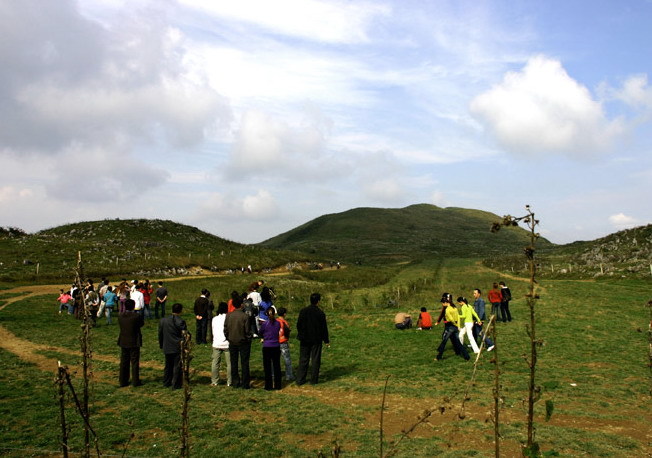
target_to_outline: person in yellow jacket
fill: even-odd
[[[445,327],[442,336],[442,341],[438,348],[438,353],[435,359],[437,361],[441,360],[448,340],[450,339],[453,345],[455,353],[468,361],[470,357],[465,347],[461,344],[459,339],[460,317],[456,308],[453,303],[452,295],[448,293],[444,293],[441,298],[442,306],[442,311],[435,325],[439,325],[443,318]]]
[[[474,323],[480,323],[480,319],[474,309],[468,303],[467,299],[461,296],[457,298],[457,302],[459,309],[461,328],[460,326],[459,339],[461,344],[464,345],[464,337],[467,336],[473,350],[475,354],[479,353],[479,348],[473,336],[473,329]]]

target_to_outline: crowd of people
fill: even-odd
[[[203,289],[194,302],[195,330],[195,345],[212,345],[211,374],[211,385],[216,386],[222,383],[235,388],[249,389],[251,385],[250,360],[252,342],[258,338],[261,342],[265,390],[278,390],[282,388],[282,376],[284,372],[286,381],[302,385],[308,380],[311,384],[318,384],[321,361],[322,344],[330,345],[326,316],[320,307],[321,296],[318,292],[310,295],[310,305],[300,310],[296,326],[297,338],[300,343],[299,364],[294,375],[290,351],[291,326],[286,319],[287,308],[274,306],[275,295],[273,289],[266,286],[262,280],[251,284],[243,294],[233,290],[228,301],[219,302],[216,308],[208,289]],[[84,303],[95,326],[100,324],[96,319],[106,316],[106,325],[112,325],[112,312],[117,308],[119,329],[118,345],[121,349],[119,383],[121,387],[142,385],[139,368],[140,350],[143,344],[142,329],[147,319],[158,319],[158,343],[165,357],[163,386],[177,389],[182,387],[181,360],[182,342],[189,331],[183,316],[183,304],[173,303],[170,316],[165,313],[169,290],[159,281],[156,291],[148,280],[127,282],[124,278],[118,285],[111,286],[108,279],[102,279],[100,288],[96,290],[92,280],[88,280],[81,290],[75,285],[68,291],[61,290],[58,298],[60,314],[65,313],[83,319]],[[226,365],[226,380],[220,380],[220,369]],[[151,300],[155,300],[152,314]],[[281,367],[281,357],[284,363],[283,371]]]
[[[492,341],[483,330],[483,323],[487,320],[486,311],[486,304],[483,298],[481,289],[475,288],[473,292],[473,305],[463,296],[457,297],[455,301],[450,293],[443,293],[441,299],[442,308],[437,318],[434,322],[434,326],[439,326],[442,322],[444,327],[441,342],[437,349],[436,361],[441,360],[449,339],[455,353],[466,360],[470,359],[469,352],[464,344],[465,338],[469,341],[468,346],[475,354],[479,353],[482,343],[489,352],[495,348]],[[511,322],[512,318],[509,308],[509,303],[512,298],[510,289],[502,282],[493,283],[493,287],[488,294],[488,299],[491,304],[491,315],[495,316],[495,321]],[[416,326],[416,330],[431,330],[433,326],[433,318],[425,307],[421,307]],[[412,328],[412,316],[404,312],[398,312],[394,318],[395,329],[403,330]]]

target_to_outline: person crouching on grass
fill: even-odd
[[[438,353],[435,359],[435,362],[441,360],[448,340],[450,339],[453,345],[456,354],[461,356],[468,361],[470,357],[465,347],[461,345],[459,338],[460,317],[456,308],[452,302],[452,295],[448,293],[444,293],[441,298],[442,306],[442,311],[435,325],[438,325],[443,318],[445,326],[442,336],[442,341],[438,348]]]

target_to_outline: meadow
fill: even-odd
[[[253,389],[247,391],[210,385],[210,346],[193,347],[192,398],[190,404],[191,456],[315,457],[338,448],[343,456],[379,456],[380,416],[384,387],[387,381],[383,434],[386,450],[426,409],[436,411],[400,443],[396,456],[494,456],[492,416],[495,357],[501,373],[501,449],[504,456],[518,456],[526,437],[528,367],[523,357],[530,350],[526,327],[526,279],[498,273],[473,260],[450,260],[382,267],[347,267],[340,270],[296,271],[283,275],[234,275],[166,280],[172,302],[184,303],[184,318],[194,333],[192,303],[202,288],[209,288],[215,301],[226,299],[232,289],[243,291],[251,280],[262,278],[277,292],[276,306],[287,306],[291,327],[311,292],[321,292],[331,335],[331,348],[324,350],[320,383],[316,386],[287,384],[280,392],[264,391],[260,344],[252,344]],[[651,380],[648,355],[650,279],[546,280],[539,287],[537,334],[542,339],[536,377],[542,396],[536,407],[536,440],[548,456],[650,456],[652,448]],[[12,286],[0,291],[0,419],[0,453],[5,456],[59,456],[60,433],[59,412],[53,383],[57,360],[79,373],[80,322],[56,312],[57,286],[27,286],[22,292]],[[179,453],[182,393],[161,387],[163,360],[157,341],[157,325],[154,320],[146,322],[141,359],[142,387],[118,388],[118,325],[107,326],[102,319],[93,332],[93,362],[91,417],[104,456],[171,456]],[[394,330],[393,317],[397,311],[417,312],[424,305],[436,316],[442,291],[469,297],[475,286],[488,291],[492,282],[503,279],[511,287],[513,323],[498,323],[496,352],[481,355],[475,382],[471,384],[472,364],[454,355],[450,345],[440,362],[433,361],[442,331]],[[71,446],[76,453],[82,451],[82,427],[69,399],[68,420],[71,425]],[[554,403],[553,416],[546,422],[545,401]],[[298,363],[298,342],[291,340],[293,363]],[[468,396],[463,413],[460,408],[468,390]]]

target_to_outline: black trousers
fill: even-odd
[[[319,379],[319,374],[321,362],[322,343],[314,343],[312,344],[301,342],[300,347],[300,355],[297,373],[297,384],[301,385],[305,383],[309,364],[311,365],[310,378],[310,384],[317,384]]]
[[[209,319],[207,315],[202,315],[202,320],[196,320],[196,344],[207,344],[207,335]]]
[[[282,380],[281,373],[280,359],[281,353],[280,347],[263,347],[262,350],[264,374],[265,374],[265,390],[280,390],[282,386],[281,381]]]
[[[229,352],[231,364],[231,369],[232,387],[236,388],[241,387],[245,389],[250,389],[250,369],[249,365],[251,348],[251,342],[245,342],[238,345],[229,344]],[[242,379],[240,376],[238,366],[240,360],[242,367]]]
[[[181,353],[172,353],[170,354],[165,354],[165,363],[163,381],[163,385],[167,387],[172,387],[176,389],[181,388],[182,384],[181,357],[180,359]]]
[[[140,347],[125,348],[121,346],[121,356],[119,374],[119,383],[121,387],[129,385],[130,375],[130,367],[132,377],[133,385],[137,386],[141,384],[139,373]]]

